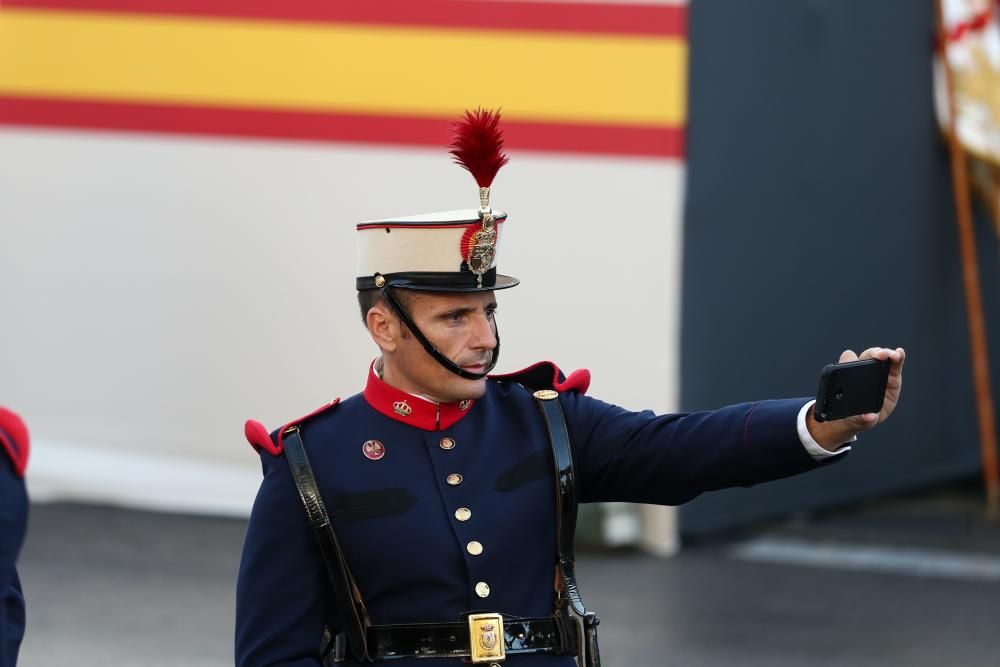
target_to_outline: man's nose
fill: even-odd
[[[484,316],[475,318],[475,328],[471,345],[475,349],[482,349],[491,350],[495,348],[497,344],[497,339],[495,321],[492,316]]]

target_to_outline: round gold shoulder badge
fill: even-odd
[[[379,440],[368,440],[363,445],[362,450],[365,457],[371,460],[378,460],[384,457],[385,453],[385,447]]]
[[[534,392],[533,396],[537,399],[546,401],[553,400],[558,398],[558,392],[550,389],[542,389]]]

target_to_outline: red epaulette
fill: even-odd
[[[550,361],[542,361],[516,372],[499,375],[489,375],[490,379],[502,381],[511,381],[518,382],[532,391],[536,391],[540,389],[553,389],[560,393],[573,391],[584,395],[590,386],[591,376],[589,369],[580,369],[573,372],[566,378],[556,364]]]
[[[22,419],[17,414],[0,406],[0,444],[12,461],[16,473],[19,477],[23,477],[28,463],[30,444],[28,430]]]
[[[252,419],[246,421],[244,430],[247,440],[254,449],[259,452],[263,450],[274,456],[279,456],[283,451],[283,436],[286,430],[292,427],[301,425],[310,419],[331,409],[339,403],[339,397],[328,404],[300,418],[287,423],[277,431],[277,445],[272,439],[265,426],[260,422]]]

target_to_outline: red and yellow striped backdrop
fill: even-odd
[[[0,13],[0,125],[38,126],[440,146],[448,142],[448,125],[465,107],[503,106],[508,144],[511,148],[661,157],[682,157],[687,62],[686,9],[678,6],[468,0],[141,0],[4,0]]]

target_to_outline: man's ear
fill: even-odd
[[[387,303],[377,303],[368,310],[366,317],[366,325],[374,341],[383,352],[394,352],[398,344],[397,339],[400,331],[396,317],[390,312]]]

